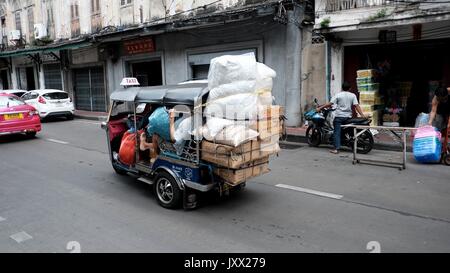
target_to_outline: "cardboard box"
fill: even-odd
[[[249,126],[250,128],[251,129],[256,130],[259,134],[258,139],[263,140],[265,140],[272,137],[273,136],[277,135],[279,136],[282,132],[282,120],[281,122],[279,118],[273,118],[275,119],[271,119],[259,120],[253,124]]]
[[[372,69],[367,69],[365,70],[358,70],[357,73],[357,77],[360,78],[375,77],[376,75],[376,70]]]
[[[218,176],[222,179],[227,183],[234,186],[244,182],[249,179],[269,172],[268,161],[268,157],[260,159],[245,167],[240,169],[236,169],[214,168],[214,174]]]
[[[277,142],[265,141],[250,141],[237,147],[228,146],[228,145],[219,144],[203,140],[201,146],[201,159],[227,168],[236,169],[241,168],[245,164],[265,157],[277,153],[279,150],[279,146]]]
[[[266,106],[260,106],[258,109],[258,118],[259,120],[276,119],[283,115],[284,115],[284,107],[279,105],[270,105]]]

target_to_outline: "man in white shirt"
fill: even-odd
[[[352,106],[355,105],[356,111],[362,116],[360,117],[365,117],[359,105],[356,95],[350,92],[349,92],[351,85],[347,82],[342,83],[342,91],[338,93],[332,98],[330,102],[319,107],[316,110],[318,113],[321,109],[331,107],[332,105],[336,105],[335,118],[333,122],[334,130],[334,149],[329,151],[338,155],[341,144],[341,125],[345,123],[348,120],[352,118]]]

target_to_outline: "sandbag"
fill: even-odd
[[[231,120],[224,119],[215,117],[208,117],[205,125],[207,129],[206,136],[210,139],[214,139],[216,135],[226,127],[226,126],[233,125],[233,121]]]
[[[119,150],[119,161],[124,164],[127,165],[133,165],[135,162],[136,137],[136,133],[132,133],[128,131],[126,132],[125,132],[122,138],[121,143]]]
[[[222,98],[212,100],[208,99],[208,101],[204,111],[204,115],[208,117],[216,117],[229,119],[236,120],[255,119],[257,114],[258,100],[258,95],[255,93],[247,93],[241,94],[232,95]]]
[[[257,80],[263,79],[266,78],[275,78],[276,76],[276,72],[268,66],[262,63],[257,62]]]
[[[271,105],[273,101],[272,91],[273,87],[273,78],[276,77],[276,72],[272,69],[266,65],[262,63],[257,63],[257,76],[255,86],[255,90],[258,94],[258,105]]]
[[[416,133],[414,137],[413,144],[413,153],[414,157],[418,162],[425,163],[434,163],[439,162],[441,155],[441,133],[437,131],[434,127],[428,125],[419,128]]]
[[[224,84],[233,83],[233,82],[255,80],[257,76],[257,66],[255,57],[253,53],[248,54],[238,55],[225,55],[211,59],[210,66],[208,74],[208,86],[209,90],[213,90],[214,88]]]
[[[258,137],[259,133],[257,131],[247,128],[242,125],[232,125],[225,127],[222,131],[218,133],[214,139],[214,142],[231,146],[236,147],[250,140],[254,140]]]
[[[174,138],[176,143],[179,143],[186,140],[190,140],[191,138],[191,124],[192,118],[190,117],[188,118],[183,118],[175,122],[175,127]]]
[[[149,118],[149,125],[147,130],[149,135],[152,136],[153,134],[157,134],[165,140],[170,142],[170,132],[169,115],[165,108],[164,107],[160,107],[154,110],[154,111]]]
[[[246,93],[250,93],[254,92],[256,84],[256,80],[241,80],[243,81],[238,81],[230,83],[220,85],[210,90],[209,95],[209,97],[208,97],[210,101],[220,98],[226,97],[232,95]]]

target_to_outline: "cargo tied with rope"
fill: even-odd
[[[272,104],[273,100],[272,92],[273,82],[276,72],[264,64],[256,62],[256,57],[252,54],[236,56],[227,55],[212,59],[208,78],[208,85],[210,92],[208,99],[203,105],[206,123],[203,129],[203,139],[201,145],[201,160],[214,164],[215,168],[214,174],[221,179],[232,185],[243,182],[248,178],[260,175],[268,171],[269,156],[279,153],[279,138],[283,132],[284,110],[282,106]]]

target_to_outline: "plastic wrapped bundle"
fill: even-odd
[[[210,67],[208,75],[208,88],[211,90],[221,85],[241,81],[251,81],[256,79],[257,75],[257,66],[255,57],[253,53],[252,54],[236,55],[225,55],[218,57],[212,59],[210,63]]]
[[[163,107],[159,107],[153,112],[149,118],[149,125],[147,130],[149,135],[152,136],[153,134],[157,134],[165,140],[170,142],[170,132],[169,119],[169,115],[165,108]]]
[[[413,141],[413,153],[414,157],[418,162],[425,163],[434,163],[439,161],[441,156],[441,141],[440,143],[441,136],[440,132],[436,131],[432,126],[423,126],[418,129]]]

